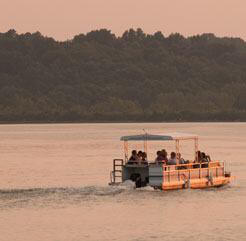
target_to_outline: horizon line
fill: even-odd
[[[0,34],[5,34],[12,30],[16,32],[17,35],[24,35],[29,33],[31,34],[40,33],[43,37],[50,38],[51,38],[58,42],[64,42],[73,40],[75,36],[84,35],[86,36],[88,34],[95,31],[107,30],[108,31],[113,35],[114,35],[118,38],[121,38],[126,31],[132,30],[137,31],[138,29],[142,30],[144,34],[148,35],[153,36],[154,34],[159,32],[163,34],[164,38],[167,38],[175,34],[179,34],[185,38],[186,39],[193,37],[200,36],[208,34],[208,35],[211,34],[220,39],[226,38],[233,39],[239,39],[245,42],[246,42],[246,39],[240,36],[225,36],[227,35],[220,36],[215,33],[211,32],[206,32],[194,34],[193,35],[183,34],[179,32],[172,32],[166,35],[161,30],[155,31],[151,33],[144,32],[144,31],[141,27],[133,28],[132,27],[125,30],[120,34],[118,34],[114,33],[111,29],[107,28],[103,28],[93,29],[89,31],[85,32],[80,32],[74,35],[73,36],[72,38],[62,39],[58,39],[55,37],[51,36],[47,34],[47,35],[42,32],[38,31],[40,30],[30,32],[32,31],[19,32],[14,28],[10,28],[8,31],[4,32],[1,31]]]

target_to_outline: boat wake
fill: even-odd
[[[0,210],[17,208],[36,207],[47,207],[51,206],[55,208],[59,208],[68,205],[89,205],[96,202],[111,200],[115,202],[115,200],[122,201],[127,201],[132,199],[137,199],[142,200],[152,198],[171,198],[184,198],[194,194],[200,196],[201,193],[204,193],[204,190],[186,190],[182,190],[171,192],[168,195],[164,192],[147,187],[136,189],[134,183],[127,181],[117,186],[88,186],[75,188],[73,187],[41,188],[19,189],[0,189]],[[227,192],[228,188],[236,191],[237,187],[224,187],[220,189],[207,189],[213,192],[218,190]]]
[[[74,203],[86,201],[96,201],[103,198],[112,197],[127,192],[132,192],[135,188],[134,186],[128,183],[117,186],[104,186],[106,187],[98,186],[88,186],[75,188],[71,187],[45,188],[16,189],[0,189],[0,209],[11,208],[18,208],[22,207],[27,204],[32,205],[44,206],[48,205],[70,203]]]

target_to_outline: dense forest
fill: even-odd
[[[49,37],[42,36],[39,32],[20,34],[13,30],[0,34],[0,122],[80,122],[131,121],[246,121],[246,42],[238,38],[219,38],[212,34],[204,34],[185,38],[177,33],[166,36],[159,31],[152,35],[146,34],[140,29],[129,29],[122,36],[118,37],[105,28],[84,34],[80,34],[69,40],[61,42]]]

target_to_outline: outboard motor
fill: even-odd
[[[142,183],[141,176],[139,173],[133,173],[132,175],[131,173],[130,180],[134,182],[135,182],[136,188],[138,188],[142,187]]]

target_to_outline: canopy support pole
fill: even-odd
[[[198,138],[195,138],[195,147],[194,145],[195,159],[193,160],[198,160]]]
[[[144,140],[144,151],[146,154],[147,156],[147,135],[146,133],[146,138]]]
[[[124,150],[125,160],[125,164],[128,160],[128,142],[126,141],[124,141]]]
[[[179,140],[175,140],[176,146],[176,160],[180,161],[178,160],[179,146]],[[178,163],[177,162],[177,164],[178,164]]]

